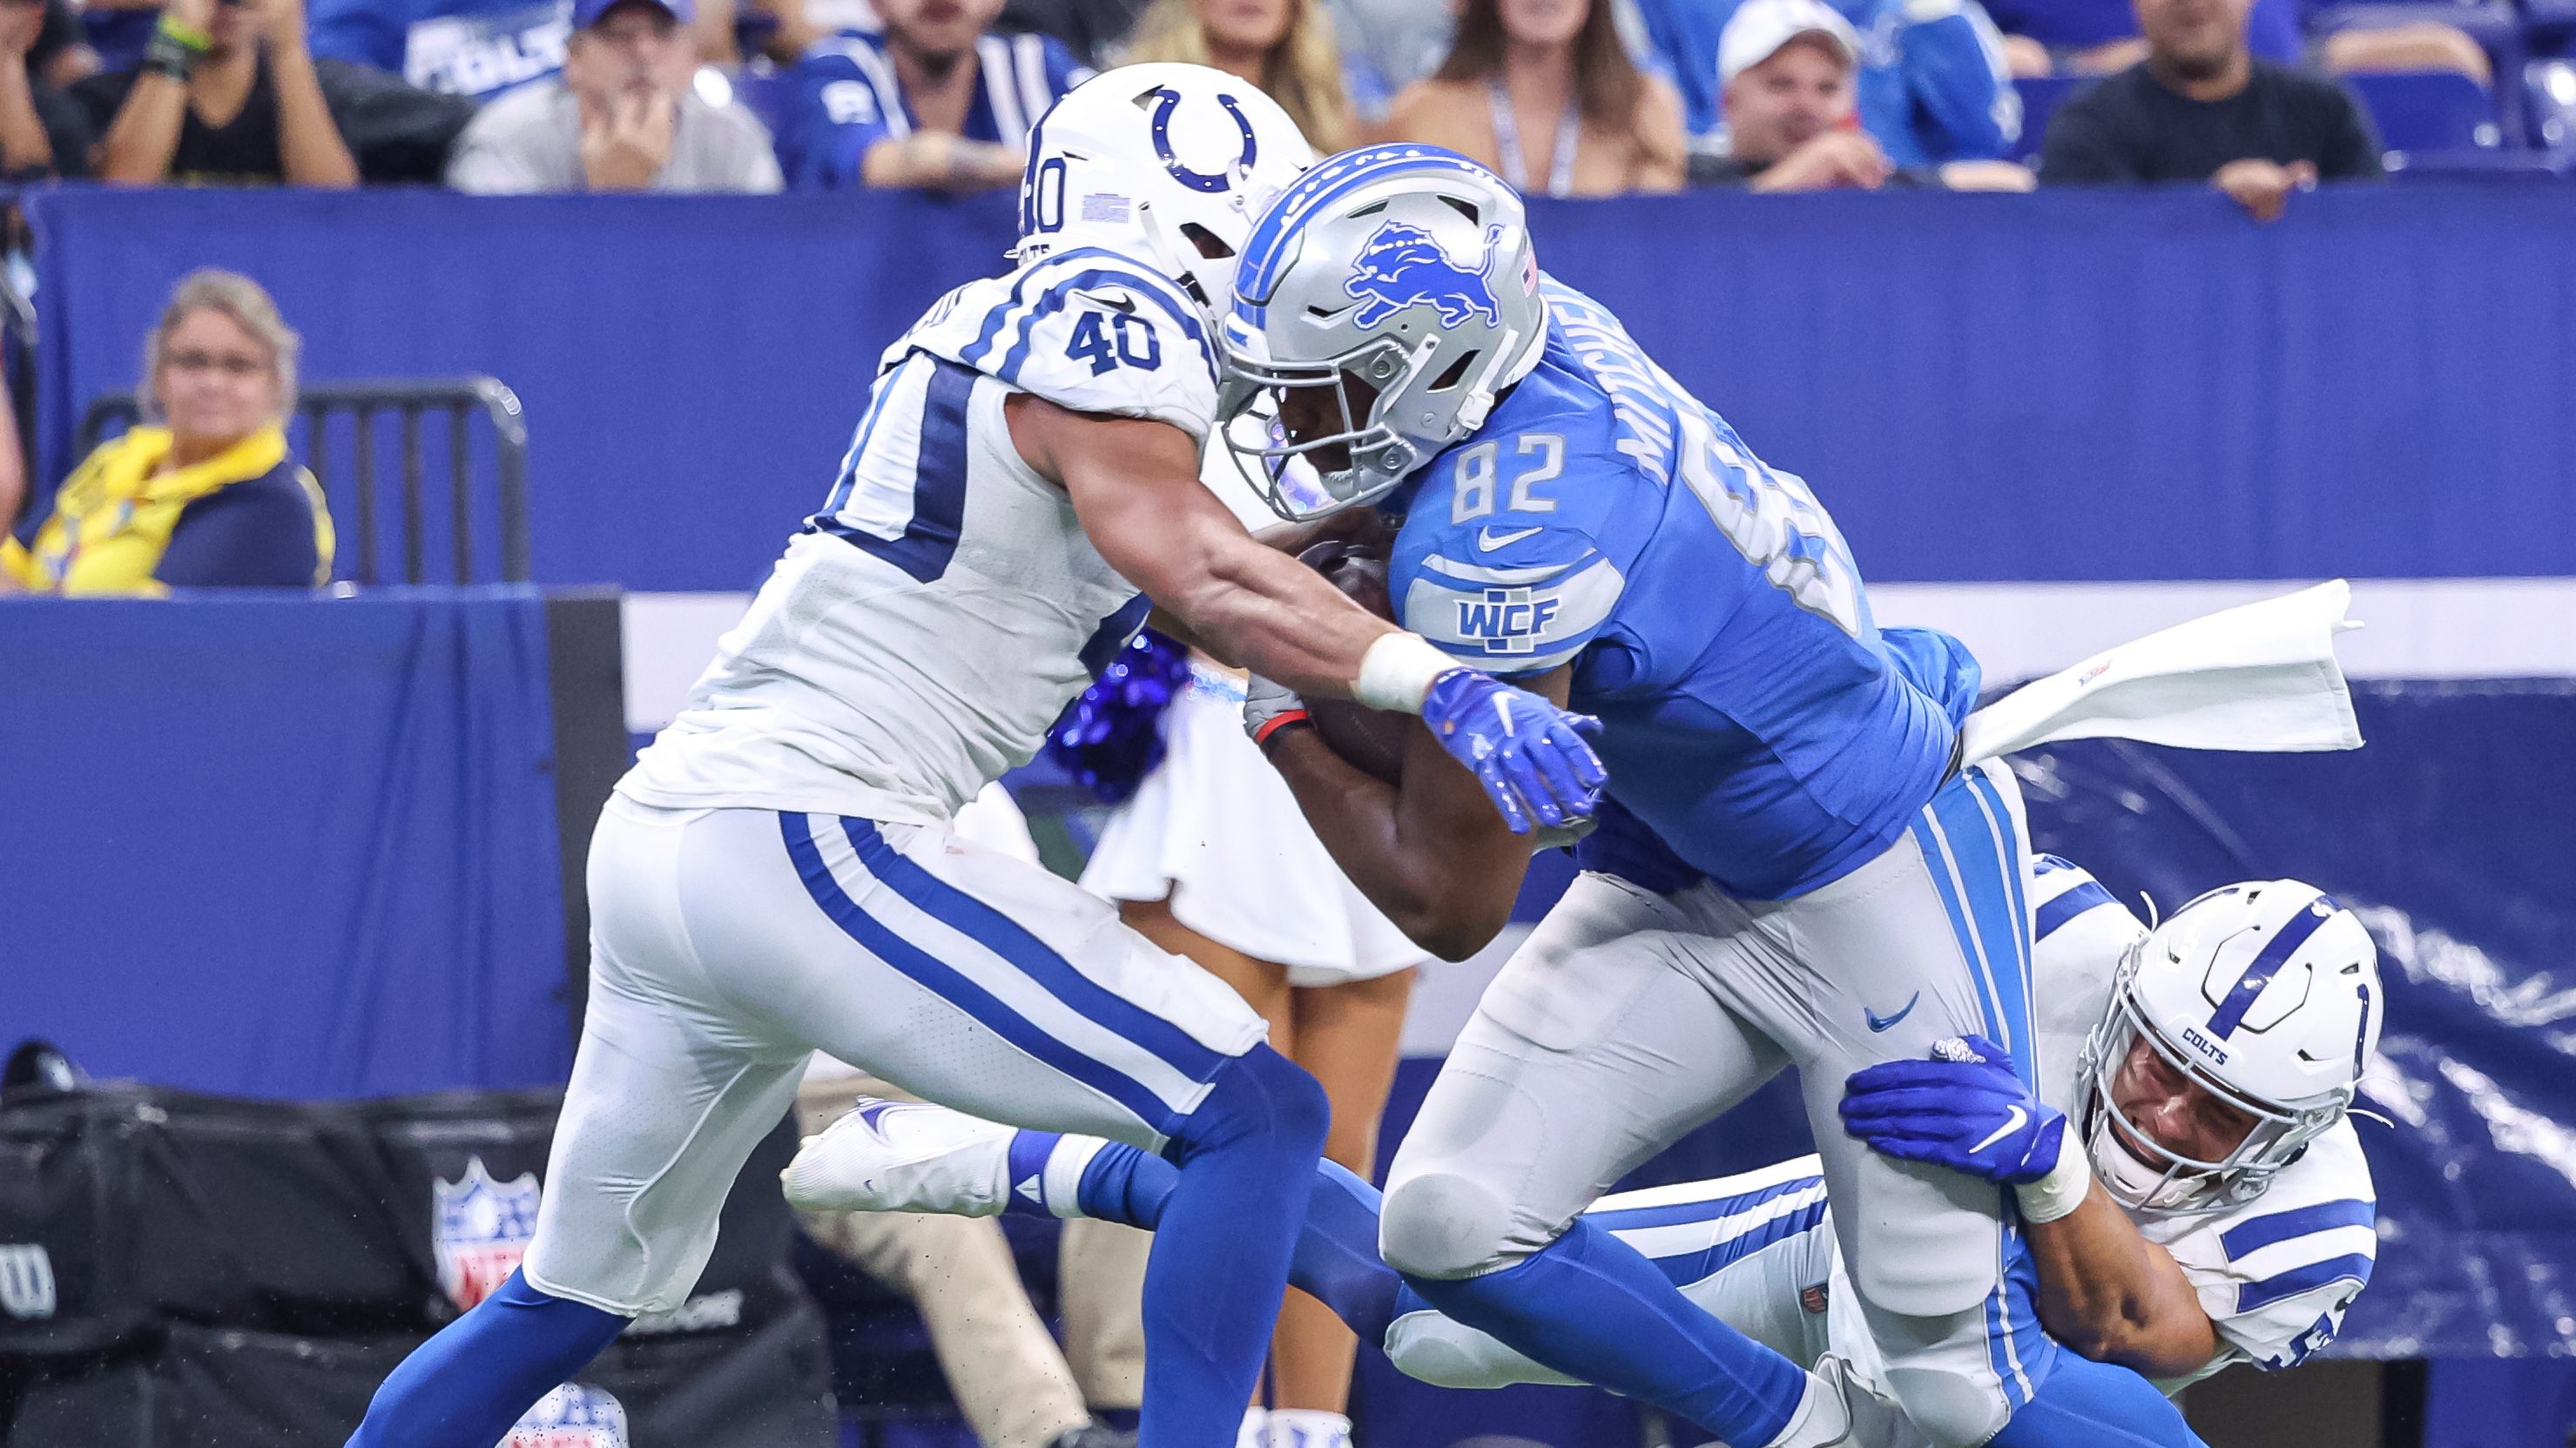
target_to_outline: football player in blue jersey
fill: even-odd
[[[1517,196],[1483,167],[1437,148],[1391,145],[1330,157],[1282,194],[1250,233],[1226,323],[1225,437],[1283,516],[1300,519],[1366,503],[1399,520],[1387,581],[1398,620],[1456,656],[1600,718],[1611,781],[1582,876],[1487,991],[1395,1158],[1385,1193],[1381,1251],[1428,1302],[1557,1371],[1657,1404],[1737,1445],[1836,1443],[1848,1431],[1839,1394],[1683,1300],[1649,1260],[1579,1215],[1612,1182],[1788,1065],[1799,1065],[1858,1305],[1907,1417],[1942,1444],[2081,1442],[2107,1422],[2192,1442],[2178,1415],[2139,1380],[2058,1351],[2040,1331],[2024,1227],[1991,1185],[1868,1151],[1836,1118],[1845,1077],[1971,1035],[1997,1043],[2025,1083],[2033,1072],[2025,834],[2016,782],[1998,763],[1959,768],[1959,731],[1980,677],[1965,648],[1937,632],[1878,629],[1846,543],[1802,479],[1773,468],[1642,352],[1606,308],[1540,273]],[[1268,730],[1264,745],[1342,865],[1394,919],[1445,955],[1474,949],[1507,919],[1529,848],[1465,808],[1472,797],[1424,736],[1392,788],[1340,760],[1312,729]]]

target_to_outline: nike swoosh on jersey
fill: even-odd
[[[1498,535],[1489,526],[1479,530],[1477,541],[1479,550],[1490,552],[1539,533],[1542,529],[1536,526],[1515,530]]]
[[[2022,1107],[2016,1105],[2008,1107],[2008,1120],[1987,1137],[1969,1148],[1971,1154],[1982,1152],[2021,1129],[2028,1121],[2028,1114]]]
[[[1121,313],[1134,314],[1138,309],[1133,299],[1124,295],[1099,291],[1085,290],[1078,294],[1088,300]]]
[[[1883,1018],[1864,1005],[1865,1021],[1870,1031],[1877,1033],[1886,1031],[1901,1021],[1909,1014],[1919,1000],[1919,989],[1899,1010]]]

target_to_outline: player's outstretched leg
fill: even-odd
[[[1139,1425],[1139,1448],[1173,1448],[1230,1442],[1258,1386],[1304,1208],[1304,1197],[1320,1156],[1329,1110],[1322,1090],[1310,1075],[1265,1044],[1239,1057],[1213,1080],[1211,1093],[1166,1145],[1165,1154],[1178,1169],[1164,1203],[1143,1286],[1143,1320],[1148,1370]],[[1240,1311],[1210,1311],[1221,1303],[1240,1304]]]
[[[1131,1145],[1094,1136],[1014,1129],[928,1103],[862,1101],[821,1135],[809,1140],[783,1176],[789,1201],[806,1210],[904,1211],[962,1215],[1019,1214],[1100,1220],[1160,1232],[1182,1172],[1172,1162]],[[1381,1343],[1391,1320],[1405,1312],[1429,1310],[1377,1256],[1379,1193],[1363,1179],[1327,1159],[1315,1166],[1287,1283],[1319,1299],[1367,1343]]]
[[[515,1271],[499,1289],[409,1355],[378,1389],[349,1448],[459,1448],[497,1443],[532,1403],[577,1372],[621,1333],[631,1319],[536,1290]]]

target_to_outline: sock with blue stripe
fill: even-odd
[[[1147,1366],[1137,1448],[1200,1448],[1234,1442],[1262,1374],[1330,1110],[1315,1080],[1267,1045],[1258,1045],[1220,1070],[1208,1095],[1172,1135],[1166,1154],[1178,1169],[1152,1224],[1157,1234],[1144,1279],[1143,1318]]]
[[[2207,1448],[2170,1400],[2134,1371],[2085,1359],[2071,1351],[2060,1351],[2030,1400],[2019,1408],[2004,1429],[1989,1440],[1990,1448]]]
[[[1654,1262],[1593,1223],[1578,1218],[1571,1229],[1543,1251],[1500,1271],[1460,1280],[1405,1276],[1405,1283],[1445,1316],[1487,1332],[1552,1369],[1663,1408],[1730,1443],[1768,1446],[1809,1421],[1809,1373],[1685,1299]]]
[[[515,1271],[497,1291],[413,1351],[381,1384],[348,1448],[492,1448],[539,1398],[573,1376],[623,1331],[631,1319],[538,1291]]]

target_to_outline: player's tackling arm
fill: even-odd
[[[1340,758],[1314,727],[1288,727],[1268,738],[1264,751],[1289,785],[1309,823],[1343,872],[1415,943],[1446,960],[1461,960],[1486,946],[1507,924],[1530,860],[1531,842],[1507,829],[1485,800],[1476,778],[1443,751],[1425,728],[1409,731],[1400,787],[1387,784]],[[1520,685],[1561,707],[1570,688],[1570,666],[1521,681]]]
[[[1010,398],[1008,412],[1013,440],[1033,467],[1066,489],[1086,531],[1105,559],[1210,652],[1304,693],[1333,698],[1352,698],[1363,657],[1376,641],[1400,631],[1355,605],[1321,575],[1254,538],[1198,477],[1199,451],[1187,433],[1164,422],[1078,413],[1023,392]]]
[[[2183,1377],[2198,1371],[2222,1350],[2218,1334],[2182,1269],[2164,1248],[2146,1239],[2107,1193],[2095,1190],[2068,1216],[2027,1228],[2040,1284],[2039,1315],[2050,1335],[2087,1358],[2126,1367],[2155,1379]]]

